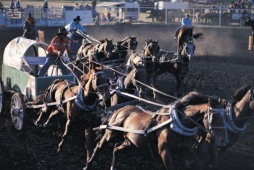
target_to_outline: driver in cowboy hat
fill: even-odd
[[[75,36],[76,30],[80,30],[81,31],[85,34],[87,34],[86,30],[80,23],[81,19],[80,16],[75,16],[77,17],[73,19],[73,20],[69,25],[68,27],[67,25],[67,29],[72,35],[73,33],[75,37],[76,35]]]
[[[47,50],[47,52],[48,52],[46,61],[40,70],[38,74],[38,77],[44,76],[50,66],[56,64],[61,70],[63,75],[68,74],[69,72],[65,65],[62,62],[62,61],[58,58],[62,56],[65,50],[67,50],[69,56],[73,54],[72,49],[71,51],[69,40],[67,37],[68,32],[66,30],[64,27],[60,27],[62,28],[59,28],[58,32],[54,38],[52,40]]]
[[[175,33],[175,40],[176,40],[178,35],[181,28],[185,26],[186,27],[192,27],[192,22],[188,13],[185,13],[185,17],[183,18],[182,19],[181,23],[181,27],[178,28]]]

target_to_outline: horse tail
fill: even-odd
[[[204,38],[203,33],[195,33],[194,35],[193,33],[193,38],[196,40],[202,40]]]

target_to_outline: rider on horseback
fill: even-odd
[[[178,28],[175,33],[175,38],[174,39],[176,40],[178,36],[179,32],[182,27],[187,27],[191,28],[192,26],[192,22],[190,18],[189,19],[189,15],[187,12],[185,15],[185,18],[182,18],[181,25],[182,26]]]

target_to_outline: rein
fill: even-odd
[[[99,130],[104,129],[115,130],[124,132],[133,133],[146,136],[147,135],[169,124],[172,131],[173,131],[176,133],[186,136],[193,136],[198,133],[198,128],[208,133],[211,133],[211,129],[208,130],[206,129],[202,126],[192,119],[188,117],[183,113],[179,110],[175,108],[175,105],[171,106],[168,113],[164,114],[162,114],[157,112],[153,114],[154,113],[147,113],[153,115],[150,121],[150,123],[154,120],[157,115],[165,115],[170,116],[170,118],[164,122],[157,125],[148,129],[143,130],[139,130],[129,129],[117,126],[105,125],[101,125],[97,128],[94,128],[94,130]],[[179,112],[182,116],[183,115],[190,120],[197,126],[193,128],[188,128],[184,126],[181,122],[179,118],[178,114]],[[208,111],[212,110],[211,109],[209,106]],[[150,125],[149,123],[148,128]],[[170,107],[168,106],[167,106],[165,107]],[[210,123],[209,126],[210,128]]]
[[[156,89],[155,88],[141,82],[137,80],[135,80],[135,81],[144,86],[152,90],[156,91],[156,92],[168,97],[173,99],[177,99],[175,100],[180,99],[171,95],[169,95]],[[116,70],[109,66],[105,65],[102,66],[105,67],[123,76],[127,76],[127,75],[120,72]],[[96,64],[102,64],[94,61],[90,61]]]

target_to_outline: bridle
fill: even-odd
[[[228,143],[229,140],[228,139],[227,127],[226,122],[224,115],[225,113],[225,109],[223,108],[219,109],[211,108],[213,107],[208,107],[206,114],[207,114],[208,131],[209,132],[206,138],[207,138],[209,141],[211,136],[216,136],[216,132],[215,134],[214,129],[220,129],[224,130],[225,134],[225,141],[222,143]],[[223,124],[224,125],[218,126],[213,126],[212,123],[214,114],[220,114],[218,115],[222,118]],[[219,140],[221,140],[220,138]]]

